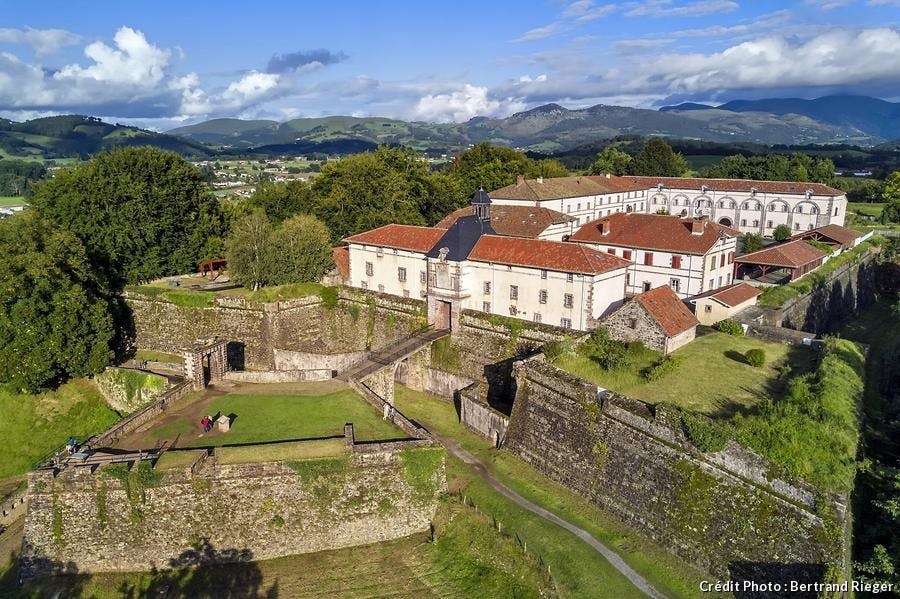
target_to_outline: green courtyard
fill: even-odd
[[[238,385],[222,394],[220,389],[213,389],[203,396],[164,414],[158,423],[137,437],[126,440],[127,446],[150,447],[165,442],[179,448],[228,446],[343,437],[345,423],[353,423],[356,441],[394,440],[408,437],[391,423],[382,419],[382,415],[354,391],[335,381],[319,383],[262,384]],[[231,417],[230,431],[222,432],[215,426],[211,432],[203,432],[200,422],[204,415]]]
[[[727,415],[749,408],[781,390],[789,370],[800,371],[811,369],[814,359],[812,352],[806,348],[764,341],[753,337],[736,337],[704,327],[698,327],[697,339],[672,353],[680,362],[674,371],[654,381],[647,380],[641,373],[661,359],[660,353],[637,347],[629,352],[629,358],[623,367],[605,371],[596,361],[575,351],[568,352],[556,358],[553,362],[556,366],[599,386],[651,404],[670,403],[686,409],[711,415]],[[743,356],[749,349],[763,349],[767,360],[763,367],[754,367],[747,363]]]

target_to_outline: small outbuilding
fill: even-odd
[[[778,284],[789,282],[799,278],[821,266],[828,253],[823,251],[804,240],[797,239],[776,245],[735,258],[735,266],[734,281],[753,279],[761,283]]]
[[[613,338],[623,341],[641,341],[649,348],[667,354],[688,343],[694,339],[699,321],[669,286],[661,286],[631,298],[602,322]]]
[[[860,241],[862,234],[851,229],[835,224],[830,224],[813,229],[796,234],[791,239],[800,240],[812,240],[827,244],[836,251],[841,251],[855,247]]]
[[[711,326],[718,322],[729,318],[748,307],[756,304],[758,296],[762,293],[761,290],[746,283],[741,282],[698,295],[688,300],[694,307],[695,316],[701,324]]]

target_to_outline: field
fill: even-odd
[[[884,203],[866,203],[850,202],[848,205],[848,211],[854,212],[860,215],[869,216],[879,218],[885,205]]]
[[[736,337],[698,326],[698,337],[692,342],[672,353],[682,361],[675,371],[653,382],[646,380],[640,372],[659,359],[659,354],[649,351],[638,355],[627,367],[607,372],[592,360],[575,352],[562,355],[554,361],[555,365],[597,385],[652,404],[666,402],[690,410],[713,415],[729,415],[765,400],[769,393],[778,388],[781,368],[788,364],[800,368],[808,368],[813,357],[808,350],[748,337]],[[763,368],[751,367],[743,358],[743,353],[752,348],[764,349],[767,361]]]
[[[0,390],[0,438],[3,442],[0,448],[0,480],[23,475],[38,461],[65,444],[67,437],[74,436],[81,440],[104,430],[119,419],[119,415],[108,407],[94,384],[86,379],[79,379],[67,383],[53,391],[35,395],[20,395]]]
[[[23,197],[19,196],[0,196],[0,206],[12,206],[19,205],[27,203]]]
[[[209,394],[201,399],[166,413],[158,423],[144,433],[122,442],[131,448],[155,446],[165,441],[182,448],[238,445],[336,437],[342,437],[344,424],[353,423],[356,440],[367,441],[405,438],[404,434],[392,424],[383,420],[380,413],[352,390],[336,383],[329,382],[239,386],[233,391],[224,395]],[[205,434],[198,423],[204,415],[229,415],[232,421],[230,432],[221,432],[216,428]]]

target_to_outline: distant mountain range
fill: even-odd
[[[214,154],[213,150],[203,144],[169,135],[145,130],[134,127],[106,123],[97,118],[77,115],[67,115],[35,119],[21,123],[0,118],[0,158],[5,154],[13,157],[50,159],[80,157],[85,158],[109,147],[137,145],[151,145],[190,157],[202,157]]]
[[[872,145],[900,137],[900,104],[862,96],[830,96],[815,100],[781,99],[730,102],[717,107],[691,103],[654,110],[602,105],[573,110],[552,103],[503,118],[476,117],[464,123],[438,124],[380,118],[332,117],[295,119],[287,122],[219,119],[174,129],[167,133],[220,147],[265,149],[273,144],[286,149],[316,143],[354,140],[360,144],[399,144],[432,151],[451,150],[484,141],[540,152],[565,150],[578,145],[621,135],[662,136],[725,142],[750,142],[768,144],[848,143]]]
[[[86,157],[105,148],[126,145],[151,145],[192,157],[253,152],[285,154],[294,153],[345,154],[370,150],[381,144],[403,145],[431,153],[454,153],[474,143],[487,142],[546,154],[561,152],[621,136],[663,136],[676,139],[772,145],[841,144],[872,146],[900,139],[900,104],[863,96],[830,96],[813,100],[793,99],[739,100],[716,106],[687,103],[655,110],[603,105],[571,110],[552,103],[503,118],[477,117],[463,123],[438,123],[410,122],[380,117],[364,118],[341,116],[296,119],[281,123],[270,120],[216,119],[159,133],[134,127],[106,123],[93,117],[67,115],[37,119],[21,123],[0,119],[0,156],[55,158]]]

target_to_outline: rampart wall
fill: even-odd
[[[842,547],[843,523],[847,508],[845,496],[818,497],[814,488],[781,480],[760,456],[732,440],[723,451],[705,454],[692,445],[681,430],[679,414],[618,395],[600,395],[596,387],[536,358],[516,364],[517,393],[504,447],[554,479],[627,522],[706,571],[734,579],[757,580],[822,580],[829,568],[845,568],[846,560]]]

